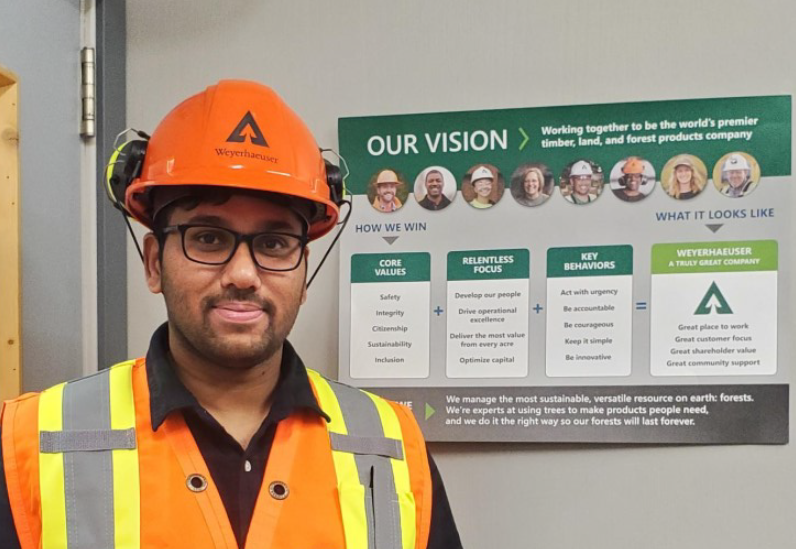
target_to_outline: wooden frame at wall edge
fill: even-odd
[[[18,396],[21,389],[21,294],[20,260],[20,209],[19,205],[20,189],[18,111],[18,80],[14,74],[0,65],[0,401]]]

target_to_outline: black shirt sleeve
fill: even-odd
[[[15,528],[11,511],[9,497],[5,475],[2,453],[2,445],[0,442],[0,547],[7,549],[20,549],[20,545],[17,533]],[[0,440],[2,439],[1,432],[0,433]]]
[[[427,549],[462,549],[461,541],[455,523],[441,476],[437,467],[430,453],[428,453],[428,458],[430,469],[432,485],[432,511],[428,545]]]

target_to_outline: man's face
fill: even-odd
[[[394,200],[397,186],[396,183],[389,183],[381,183],[377,185],[377,194],[382,202],[386,203],[390,203]]]
[[[570,178],[572,185],[574,193],[580,196],[587,196],[591,188],[592,177],[589,175],[578,175]]]
[[[477,180],[473,183],[473,187],[476,194],[484,198],[488,197],[491,193],[493,184],[492,179],[486,178],[482,178]]]
[[[179,233],[171,233],[165,236],[161,261],[158,257],[158,244],[154,235],[147,235],[145,242],[145,257],[148,286],[153,293],[163,293],[166,305],[172,345],[180,345],[182,351],[225,368],[250,368],[269,360],[281,348],[295,321],[299,309],[306,297],[306,261],[302,261],[296,270],[284,272],[263,271],[253,262],[248,245],[241,243],[228,263],[216,266],[199,264],[186,258],[183,252]],[[203,203],[191,210],[177,207],[170,216],[169,225],[194,224],[218,226],[242,233],[276,231],[300,235],[303,223],[291,209],[257,198],[234,196],[222,205]]]
[[[736,188],[741,187],[744,183],[746,179],[746,170],[741,169],[737,170],[733,169],[727,171],[727,179],[732,187]]]
[[[625,174],[625,186],[626,190],[632,192],[636,192],[639,190],[642,180],[642,175],[635,173]]]
[[[430,172],[426,178],[425,185],[428,196],[432,198],[437,198],[441,195],[443,186],[443,181],[442,174],[438,172]]]

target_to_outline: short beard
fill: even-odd
[[[163,291],[168,313],[169,328],[189,352],[221,368],[236,370],[248,370],[271,360],[281,349],[295,321],[298,310],[294,311],[292,317],[284,319],[280,331],[276,325],[274,304],[269,300],[261,298],[248,291],[234,289],[226,291],[221,295],[204,298],[200,304],[201,318],[198,324],[194,325],[183,321],[184,316],[180,314],[182,307],[182,298],[178,295],[173,299],[174,293],[165,271],[163,277]],[[216,303],[225,299],[253,302],[260,306],[269,317],[268,327],[259,337],[248,340],[245,345],[235,344],[218,337],[211,329],[208,316]]]

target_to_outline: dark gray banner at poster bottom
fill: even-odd
[[[642,444],[784,444],[788,443],[789,386],[785,384],[771,385],[710,385],[499,388],[377,388],[370,391],[411,407],[428,441],[503,442],[635,443]]]

